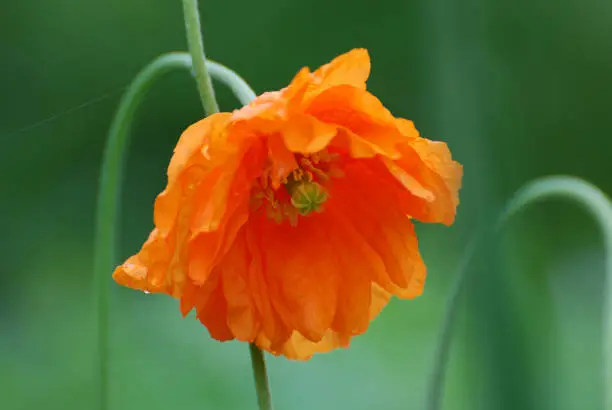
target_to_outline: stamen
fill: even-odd
[[[322,183],[328,184],[331,179],[343,175],[342,170],[338,169],[338,164],[334,164],[339,154],[330,154],[327,150],[312,154],[296,154],[296,160],[299,166],[281,179],[282,188],[286,189],[286,193],[279,192],[277,187],[271,183],[270,167],[265,170],[259,180],[258,186],[254,190],[251,205],[254,210],[264,207],[265,215],[279,224],[286,219],[293,227],[297,224],[299,215],[306,216],[313,212],[323,212],[323,206],[329,195]]]

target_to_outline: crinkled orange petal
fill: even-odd
[[[231,115],[228,113],[217,113],[201,120],[187,128],[182,134],[176,146],[167,171],[169,184],[172,184],[189,164],[194,161],[194,155],[198,154],[207,140],[218,138],[215,136],[223,131]]]
[[[165,280],[168,264],[172,257],[172,250],[168,245],[160,234],[158,230],[153,230],[146,241],[138,254],[131,257],[124,263],[116,268],[113,274],[113,279],[124,286],[153,293],[174,293],[170,282]]]
[[[331,202],[326,210],[334,221],[334,235],[330,239],[329,246],[338,250],[337,255],[341,285],[338,290],[338,300],[332,329],[338,333],[351,336],[363,333],[367,330],[370,320],[369,310],[372,302],[371,297],[373,278],[386,275],[385,266],[382,259],[363,237],[356,232],[351,220],[346,216],[344,209],[334,209],[335,203],[340,206],[341,202]]]
[[[328,352],[337,348],[346,348],[350,345],[351,336],[340,334],[330,329],[319,342],[312,342],[298,332],[294,332],[291,337],[284,345],[281,354],[290,359],[297,360],[307,360],[315,354]],[[371,299],[369,319],[373,320],[387,304],[390,299],[391,294],[381,288],[377,285],[373,284],[371,290]],[[268,351],[269,341],[263,338],[257,340],[258,346]]]
[[[461,181],[463,174],[463,167],[457,162],[452,160],[450,151],[445,143],[438,141],[432,141],[425,138],[411,139],[410,146],[417,152],[421,159],[429,168],[434,173],[440,176],[443,180],[450,194],[452,206],[456,207],[459,203],[458,193],[461,187]],[[403,119],[397,119],[398,127],[404,135],[411,135],[414,128],[413,122]]]
[[[307,111],[322,121],[343,126],[339,136],[346,139],[352,158],[380,156],[389,170],[415,198],[412,209],[406,211],[412,216],[425,222],[441,222],[448,225],[453,222],[458,202],[458,192],[462,175],[462,167],[452,159],[445,143],[433,142],[421,137],[411,121],[394,118],[388,110],[373,96],[366,91],[345,85],[332,88],[320,94],[311,103]]]
[[[295,332],[283,348],[283,355],[290,359],[299,360],[306,360],[316,353],[324,353],[340,347],[348,347],[351,337],[339,335],[331,330],[328,330],[321,339],[320,341],[314,342],[303,336],[302,334]]]
[[[248,219],[248,214],[245,203],[243,206],[231,214],[227,214],[221,229],[211,232],[203,232],[193,237],[190,241],[188,246],[189,258],[188,273],[190,278],[195,284],[200,285],[204,283],[210,275],[214,267],[222,260],[227,257],[227,253],[232,245],[240,229]]]
[[[289,150],[285,144],[283,137],[279,134],[271,134],[268,139],[268,143],[269,157],[271,162],[270,171],[270,177],[272,184],[275,189],[279,188],[282,180],[286,178],[292,171],[298,167],[298,166],[294,153]]]
[[[339,280],[336,263],[335,250],[330,248],[328,238],[331,233],[327,224],[317,218],[323,214],[308,218],[304,218],[294,227],[288,223],[259,225],[262,227],[261,236],[265,274],[270,283],[275,283],[280,294],[278,298],[273,300],[273,304],[285,324],[297,330],[310,340],[317,341],[321,339],[333,321],[335,313]]]
[[[367,158],[379,156],[389,171],[405,188],[404,202],[413,204],[404,210],[410,215],[425,222],[441,222],[449,225],[453,222],[458,202],[458,192],[462,175],[462,168],[457,162],[453,161],[445,144],[440,142],[432,142],[420,136],[411,121],[394,118],[377,99],[365,91],[348,86],[339,86],[326,91],[313,100],[309,109],[310,113],[323,121],[344,127],[339,132],[339,141],[348,148],[353,158]]]
[[[386,183],[382,176],[372,172],[368,166],[369,160],[350,161],[345,166],[345,178],[339,179],[334,186],[334,197],[330,199],[330,208],[336,200],[338,207],[345,210],[345,216],[355,230],[353,235],[363,238],[381,258],[385,266],[385,274],[381,275],[380,270],[371,272],[376,275],[373,280],[387,290],[401,297],[415,297],[421,293],[425,276],[425,267],[418,250],[418,243],[412,222],[398,206],[392,183]],[[393,179],[389,174],[386,179]]]
[[[348,85],[359,88],[365,89],[367,80],[370,74],[370,58],[367,50],[363,49],[354,49],[346,53],[337,57],[329,63],[321,67],[313,72],[314,82],[318,87],[319,92],[335,86]]]
[[[350,155],[355,158],[373,156],[373,154],[381,154],[391,158],[398,158],[400,154],[396,146],[406,140],[395,124],[395,119],[376,97],[364,90],[346,85],[331,88],[314,98],[307,110],[308,113],[324,122],[341,126],[348,130],[350,137],[357,140],[353,144],[359,148],[370,148],[366,151],[353,150]]]
[[[216,339],[222,341],[232,340],[234,335],[228,325],[227,320],[228,309],[227,302],[223,293],[222,284],[223,279],[218,271],[212,274],[207,282],[199,288],[199,292],[196,298],[196,304],[197,316],[200,321],[208,330],[211,336]]]
[[[260,324],[259,313],[255,305],[252,289],[251,279],[249,273],[249,266],[251,262],[251,258],[246,239],[246,233],[244,228],[236,237],[224,259],[219,266],[220,273],[223,279],[223,291],[227,304],[227,323],[234,336],[239,340],[244,341],[251,341],[255,339],[259,330]]]
[[[390,300],[392,296],[392,294],[381,287],[378,284],[374,283],[372,285],[372,290],[370,310],[370,320],[374,320],[380,313]]]
[[[251,291],[254,301],[254,305],[259,313],[261,325],[260,332],[256,340],[261,343],[261,347],[276,354],[282,350],[282,347],[289,338],[292,331],[289,326],[282,320],[278,311],[279,302],[281,297],[280,292],[274,285],[273,278],[267,275],[264,268],[262,237],[262,220],[259,218],[253,218],[244,226],[245,234],[245,238],[251,258],[248,272]]]
[[[445,143],[433,143],[428,149],[424,148],[432,142],[421,137],[417,142],[400,146],[402,157],[392,163],[386,161],[387,168],[407,190],[402,197],[402,201],[409,204],[406,209],[409,214],[420,221],[442,223],[450,226],[454,220],[458,203],[458,194],[462,173],[462,167],[456,162],[451,160]],[[416,181],[429,192],[418,192],[413,189]],[[435,149],[436,154],[432,154]]]
[[[192,281],[187,281],[180,297],[179,308],[181,313],[184,318],[192,311],[196,304],[199,295],[200,287],[195,285]]]
[[[187,278],[188,260],[188,242],[190,235],[189,225],[193,214],[194,204],[191,200],[194,193],[189,187],[193,180],[199,179],[199,173],[196,168],[190,167],[178,177],[175,183],[176,189],[182,192],[181,196],[185,203],[178,210],[173,226],[166,227],[170,231],[164,232],[156,228],[151,234],[148,241],[144,244],[140,252],[123,265],[116,269],[114,276],[119,283],[125,282],[129,276],[136,278],[138,286],[134,283],[131,287],[152,292],[164,291],[176,297],[180,297]]]
[[[253,182],[262,172],[265,156],[264,147],[260,144],[254,144],[240,157],[241,161],[234,164],[228,163],[221,178],[214,180],[208,185],[201,183],[202,187],[194,197],[197,208],[191,221],[191,235],[189,249],[189,276],[197,284],[202,284],[210,274],[211,270],[224,259],[239,231],[248,219],[250,194]]]
[[[282,130],[282,134],[285,145],[291,152],[308,153],[312,153],[320,151],[327,147],[336,134],[337,127],[318,120],[310,116],[304,115],[293,115],[285,125]]]
[[[169,231],[179,210],[182,197],[183,187],[178,182],[183,172],[190,167],[196,165],[203,166],[207,159],[201,155],[202,146],[211,138],[216,139],[216,135],[220,133],[226,125],[231,114],[219,113],[206,118],[187,128],[181,136],[176,146],[168,168],[168,184],[166,188],[156,199],[154,217],[156,227],[165,233]],[[186,185],[197,185],[199,180],[190,180]]]
[[[254,139],[242,140],[243,145],[234,148],[233,155],[217,167],[220,171],[220,175],[216,178],[207,178],[202,182],[194,200],[196,207],[191,229],[194,235],[203,232],[212,232],[217,230],[224,219],[225,213],[230,213],[241,204],[248,201],[253,182],[262,172],[266,159],[265,146],[258,140]],[[217,169],[213,169],[208,172],[210,176],[214,175]]]
[[[293,111],[303,109],[303,105],[308,104],[308,102],[319,94],[330,88],[345,84],[348,84],[356,88],[365,89],[367,80],[370,72],[370,59],[367,50],[363,49],[356,49],[337,57],[328,64],[321,67],[311,74],[309,68],[302,68],[287,87],[272,98],[281,98],[286,104],[281,110]],[[266,108],[260,106],[256,109],[261,112],[265,109],[272,107],[269,105],[270,97],[265,97],[268,104]],[[259,105],[256,104],[247,111],[251,112]]]

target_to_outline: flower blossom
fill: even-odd
[[[155,201],[153,230],[139,252],[116,269],[113,276],[120,285],[153,293],[164,293],[180,299],[180,312],[186,316],[192,309],[213,338],[222,341],[235,339],[251,342],[273,354],[299,360],[349,344],[352,337],[363,333],[392,296],[409,299],[421,295],[427,271],[420,255],[412,220],[450,225],[455,217],[463,168],[452,159],[446,144],[422,138],[411,121],[395,117],[365,88],[371,65],[366,49],[354,49],[313,72],[304,67],[284,90],[261,94],[252,103],[232,113],[217,113],[191,125],[180,137],[168,168],[168,185]]]

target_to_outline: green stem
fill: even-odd
[[[149,88],[166,73],[179,69],[192,70],[192,59],[188,53],[170,53],[159,57],[144,68],[136,77],[123,96],[109,131],[103,158],[98,191],[94,251],[94,280],[97,316],[98,316],[98,342],[99,392],[98,403],[101,410],[108,410],[108,367],[109,349],[108,345],[109,289],[110,275],[115,266],[115,253],[122,179],[132,121]],[[209,61],[210,73],[218,80],[229,86],[244,105],[254,98],[255,94],[241,77],[231,70],[217,63]]]
[[[182,55],[168,54],[158,58],[143,69],[137,76],[124,95],[111,125],[104,153],[100,177],[97,203],[96,226],[94,250],[94,262],[95,294],[97,298],[98,332],[99,399],[99,409],[104,410],[108,409],[108,350],[109,285],[110,275],[114,267],[120,193],[121,184],[130,128],[134,116],[147,91],[155,81],[166,73],[178,69],[190,69],[190,62],[185,60]]]
[[[197,0],[183,0],[186,30],[189,48],[193,61],[195,75],[201,99],[205,112],[209,115],[219,111],[211,81],[207,69],[203,40],[201,35],[201,31]],[[255,344],[251,344],[250,349],[258,402],[260,410],[272,410],[271,399],[267,378],[266,368],[263,353]],[[242,96],[241,101],[245,105],[256,96],[252,93],[247,95]]]
[[[268,382],[267,373],[263,352],[252,342],[250,345],[250,352],[255,382],[256,391],[258,402],[259,410],[272,410],[271,394]]]
[[[242,105],[247,105],[256,98],[256,94],[250,87],[243,78],[242,78],[234,71],[220,64],[210,60],[206,60],[210,73],[214,79],[226,85]],[[185,53],[184,58],[188,58],[191,64],[191,57]]]
[[[216,100],[212,83],[208,70],[206,62],[203,39],[202,39],[199,13],[197,0],[183,0],[183,4],[186,32],[188,43],[188,48],[193,60],[193,67],[200,97],[205,113],[209,115],[219,112],[219,108]]]
[[[440,410],[445,377],[454,328],[459,308],[459,302],[469,276],[468,267],[480,244],[491,244],[495,233],[517,212],[526,206],[553,197],[561,197],[578,203],[593,216],[603,233],[605,255],[606,291],[604,295],[603,330],[603,355],[604,359],[603,380],[605,410],[612,410],[612,390],[606,387],[612,385],[612,204],[603,192],[593,185],[575,177],[553,176],[538,179],[528,183],[517,192],[507,205],[496,225],[477,240],[471,242],[464,254],[448,300],[435,352],[435,358],[427,395],[426,410]]]
[[[203,40],[201,34],[200,20],[197,0],[183,0],[183,4],[186,30],[189,48],[192,57],[194,69],[194,74],[197,82],[201,100],[206,114],[210,115],[219,111],[212,84],[208,71],[206,61]],[[255,344],[250,344],[250,350],[259,406],[260,410],[272,410],[270,392],[267,379],[266,368],[263,353]],[[245,105],[256,96],[252,93],[242,96],[241,101]]]

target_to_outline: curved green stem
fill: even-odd
[[[96,304],[98,320],[98,340],[99,394],[98,402],[100,410],[106,410],[108,405],[108,308],[110,275],[115,265],[115,252],[122,178],[132,121],[149,88],[166,73],[179,69],[192,70],[192,59],[188,53],[170,53],[159,57],[144,68],[136,77],[123,96],[109,131],[103,158],[98,191],[94,251],[94,277]],[[248,103],[256,95],[241,77],[231,70],[217,63],[209,61],[210,73],[217,79],[231,88],[243,104]]]
[[[97,300],[98,329],[99,403],[99,409],[104,410],[108,409],[108,325],[109,285],[110,275],[115,265],[115,252],[120,194],[121,185],[130,127],[135,113],[147,91],[156,80],[168,72],[178,69],[191,69],[190,61],[186,61],[183,55],[169,54],[158,58],[143,69],[137,76],[124,95],[111,125],[104,153],[98,191],[94,253],[94,263],[95,293]]]
[[[247,105],[256,98],[256,94],[246,82],[245,80],[232,70],[222,65],[211,60],[207,60],[208,69],[213,78],[227,86],[242,105]],[[185,55],[185,58],[190,58],[189,56]]]
[[[193,60],[194,73],[203,107],[206,114],[209,115],[219,112],[219,108],[215,97],[214,90],[207,66],[206,61],[203,41],[201,33],[201,27],[197,0],[183,0],[184,17],[189,50]]]
[[[603,334],[604,377],[605,410],[612,410],[612,391],[607,387],[612,385],[612,204],[603,192],[593,185],[575,177],[553,176],[538,179],[528,183],[518,191],[508,203],[497,224],[482,237],[471,242],[466,250],[459,266],[457,275],[448,300],[440,334],[437,342],[435,358],[427,395],[426,410],[439,410],[441,404],[445,375],[460,298],[469,275],[468,267],[480,243],[491,243],[494,235],[508,220],[512,216],[527,205],[553,197],[561,197],[578,203],[591,214],[598,223],[603,235],[605,251],[606,290],[604,295]]]
[[[250,352],[254,377],[259,410],[272,410],[272,405],[270,389],[269,387],[264,355],[262,351],[252,342],[250,345]]]

